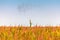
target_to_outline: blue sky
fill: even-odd
[[[0,25],[11,25],[9,24],[13,25],[17,25],[20,24],[25,25],[29,25],[29,19],[31,19],[34,26],[35,24],[42,25],[56,25],[60,24],[60,0],[0,0]]]

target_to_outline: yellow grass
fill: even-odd
[[[19,26],[16,27],[15,25],[15,27],[11,26],[12,27],[8,26],[9,27],[4,26],[0,26],[0,40],[60,40],[60,27],[56,27],[58,26],[54,27],[52,26],[51,28],[50,26],[44,27],[38,26],[30,27],[26,26],[28,27],[22,26],[23,27]]]

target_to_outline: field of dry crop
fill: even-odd
[[[37,26],[33,27],[23,27],[19,26],[15,27],[17,26],[13,27],[9,27],[11,26],[6,27],[4,26],[0,26],[0,40],[60,40],[60,27],[52,27],[54,26],[50,27],[51,26],[43,27],[39,27],[41,26],[35,27]]]

